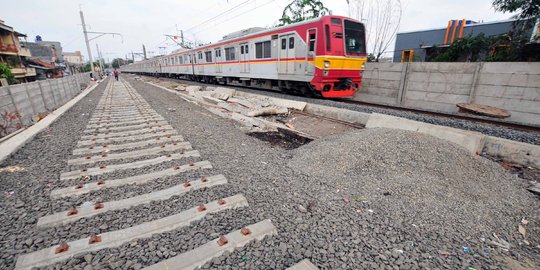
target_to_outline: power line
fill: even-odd
[[[189,28],[184,31],[188,31],[197,27],[213,20],[235,9],[249,2],[254,1],[252,0],[247,0],[243,2],[215,16],[203,22]]]
[[[253,8],[236,15],[235,16],[219,22],[219,23],[223,23],[239,17],[243,15],[256,9],[260,8],[269,4],[273,2],[275,2],[275,0],[271,0],[259,6],[257,6]],[[208,27],[193,33],[194,35],[207,30],[213,27],[214,26],[209,26],[211,27]]]

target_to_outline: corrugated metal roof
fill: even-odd
[[[474,24],[465,25],[465,28],[470,27],[485,25],[489,25],[494,24],[511,22],[518,21],[515,19],[511,19],[507,20],[503,20],[487,22],[476,23]],[[433,28],[420,30],[406,31],[402,32],[398,32],[397,35],[402,34],[414,33],[432,31],[441,30],[445,30],[448,28],[446,27],[440,27],[436,28]]]

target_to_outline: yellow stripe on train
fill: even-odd
[[[363,70],[364,65],[367,61],[366,57],[357,58],[337,56],[317,56],[315,59],[315,66],[320,69],[339,69],[358,70]],[[325,61],[329,62],[329,67],[327,68],[325,66]]]

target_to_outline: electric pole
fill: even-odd
[[[84,20],[84,16],[82,10],[80,10],[80,14],[85,41],[89,58],[91,67],[91,71],[93,75],[94,73],[94,67],[90,46],[90,41],[91,41],[100,37],[104,35],[111,35],[114,37],[115,35],[119,35],[122,39],[122,44],[123,42],[123,38],[121,34],[119,33],[98,32],[91,32],[86,30],[86,25]],[[98,35],[92,38],[88,39],[88,34],[98,34]]]
[[[144,61],[145,60],[147,59],[147,54],[144,43],[142,46],[143,50]]]
[[[96,48],[98,60],[98,62],[100,66],[100,74],[103,73],[104,69],[103,70],[102,56],[99,50],[99,47],[97,43],[96,44]]]
[[[86,25],[84,20],[84,16],[82,10],[80,10],[80,16],[82,24],[83,31],[86,45],[91,68],[91,73],[94,74],[94,68],[92,56],[88,38],[88,34],[86,29]]]

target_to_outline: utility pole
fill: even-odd
[[[84,16],[82,10],[80,10],[80,16],[82,24],[83,31],[86,45],[91,68],[91,73],[94,74],[94,68],[92,56],[88,38],[88,34],[86,29],[86,25],[84,20]]]
[[[147,59],[147,54],[144,43],[142,46],[143,50],[144,61],[145,60]]]
[[[180,38],[181,36],[181,45],[184,49],[185,47],[184,36],[183,31],[182,29],[180,32],[181,33]]]
[[[99,47],[97,43],[96,44],[96,50],[97,52],[98,62],[100,66],[100,74],[104,72],[102,60],[102,56],[99,50]]]
[[[92,56],[90,46],[90,41],[91,41],[105,35],[111,35],[114,37],[115,35],[119,35],[122,39],[122,44],[123,42],[123,38],[121,34],[119,33],[98,32],[90,32],[86,30],[86,25],[84,20],[84,16],[82,10],[80,10],[80,14],[85,41],[89,58],[91,67],[91,71],[93,75],[94,73],[94,68]],[[88,39],[88,34],[98,34],[98,35],[92,38]]]

